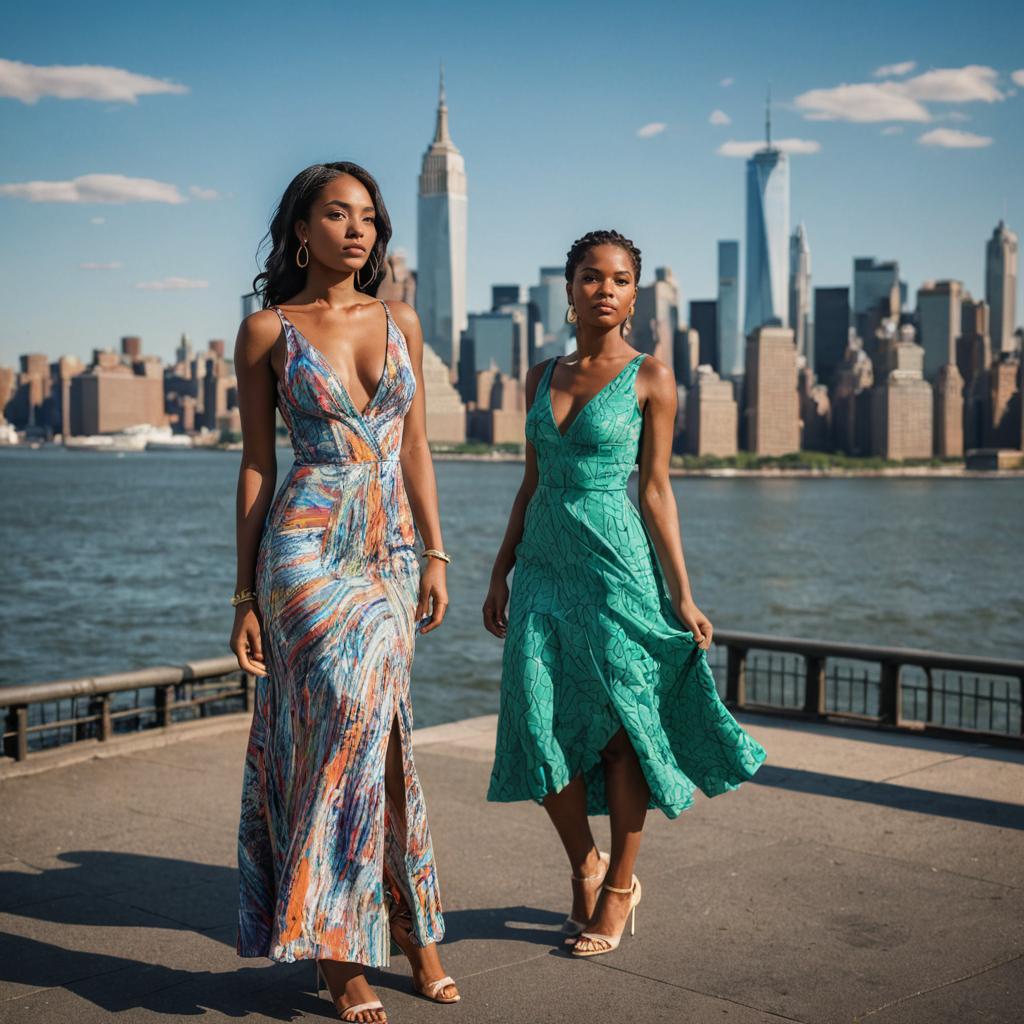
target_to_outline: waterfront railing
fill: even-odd
[[[727,631],[716,632],[709,659],[720,694],[730,708],[820,721],[853,723],[880,728],[1024,746],[1022,700],[1024,661]],[[86,678],[0,687],[0,720],[3,724],[3,759],[22,761],[38,751],[71,744],[104,743],[124,733],[153,729],[169,730],[182,723],[221,714],[251,712],[257,678],[240,671],[233,656]]]

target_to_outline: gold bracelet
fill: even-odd
[[[230,599],[232,606],[236,607],[240,604],[248,602],[256,602],[256,595],[253,589],[246,587],[236,592]]]
[[[432,557],[440,560],[446,563],[451,563],[451,558],[443,550],[430,548],[432,549],[426,549],[421,553],[421,557]]]

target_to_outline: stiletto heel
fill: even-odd
[[[619,946],[626,922],[618,935],[609,935],[584,931],[580,933],[576,944],[571,951],[573,956],[582,957],[588,957],[605,954],[615,950]],[[636,908],[640,901],[642,893],[639,881],[634,874],[632,885],[629,889],[618,888],[604,884],[602,888],[615,893],[630,896],[631,935],[635,935],[635,928]],[[581,938],[603,943],[603,948],[584,950],[578,949],[578,943]]]

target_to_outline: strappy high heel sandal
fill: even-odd
[[[318,998],[322,991],[326,990],[341,1020],[347,1024],[360,1024],[356,1020],[356,1015],[365,1011],[376,1011],[383,1012],[384,1016],[383,1022],[378,1020],[377,1024],[387,1024],[387,1015],[382,1003],[378,1000],[353,1005],[343,1008],[339,1007],[334,1001],[320,967],[319,961],[315,961],[316,973],[316,994]]]
[[[581,932],[577,939],[577,943],[571,951],[572,955],[578,957],[590,957],[604,954],[615,950],[619,946],[625,927],[625,922],[621,931],[615,936],[585,931]],[[630,935],[635,934],[636,907],[640,902],[642,891],[639,881],[634,874],[631,888],[627,889],[614,887],[606,884],[602,888],[614,893],[631,896],[629,912],[631,918],[630,929]],[[578,949],[579,939],[586,939],[605,943],[605,947],[587,950]]]
[[[392,939],[396,952],[401,952],[412,963],[409,949],[415,946],[412,940],[412,916],[407,908],[400,908],[396,902],[392,907],[389,923]],[[461,995],[457,993],[454,997],[443,997],[439,994],[448,986],[456,987],[456,983],[451,976],[446,975],[439,979],[427,982],[420,988],[413,979],[413,988],[416,993],[431,1001],[444,1004],[455,1003],[461,1000]],[[404,925],[408,921],[408,928]]]
[[[571,946],[586,927],[587,922],[574,919],[570,914],[565,919],[561,926],[561,931],[567,936],[564,941],[564,945]],[[599,858],[603,865],[603,869],[588,876],[571,876],[571,881],[578,882],[588,882],[605,878],[610,858],[608,853],[599,851]]]

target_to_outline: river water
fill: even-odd
[[[1021,537],[1024,484],[1022,479],[675,479],[687,562],[696,599],[717,628],[1024,658],[1024,560]],[[55,449],[0,449],[0,548],[5,569],[0,587],[0,686],[73,677],[227,654],[234,572],[234,499],[239,453],[217,451],[151,452],[123,455]],[[445,543],[454,560],[448,575],[451,607],[444,627],[418,641],[413,677],[413,702],[418,726],[495,711],[502,644],[482,629],[480,612],[490,568],[523,467],[517,463],[437,462]],[[282,450],[278,470],[284,476],[290,457]]]

